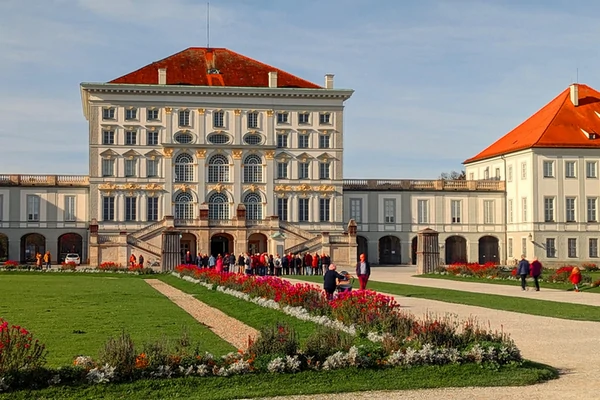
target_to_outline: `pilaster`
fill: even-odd
[[[242,194],[243,190],[242,185],[243,181],[242,164],[242,151],[233,150],[232,154],[233,164],[230,168],[230,174],[231,182],[233,182],[233,189],[232,193],[234,204],[238,204],[242,202]]]
[[[147,221],[147,195],[146,193],[142,193],[142,194],[138,196],[138,211],[139,209],[138,217],[138,221]]]
[[[165,126],[166,124],[166,128],[164,131],[164,135],[161,142],[166,144],[170,144],[172,143],[173,131],[173,113],[177,113],[177,110],[173,109],[170,107],[166,107],[165,109],[166,121]]]
[[[274,178],[275,170],[274,151],[266,151],[264,157],[266,163],[264,167],[264,177],[266,180],[265,195],[266,193],[266,204],[265,217],[273,216],[277,214],[276,206],[277,206],[276,202],[271,201],[268,199],[272,198],[272,194],[275,193],[274,186]]]
[[[274,145],[276,138],[275,139],[276,132],[275,134],[274,111],[272,110],[267,110],[266,113],[265,129],[266,139],[266,146],[270,146]]]
[[[125,220],[124,193],[120,192],[118,192],[115,197],[115,209],[116,221],[117,221],[121,222]]]
[[[163,197],[163,215],[172,215],[173,212],[172,207],[173,185],[173,176],[172,157],[173,149],[163,149],[164,156],[163,160],[164,160],[165,187],[165,193]]]
[[[240,109],[236,109],[233,111],[234,115],[233,127],[234,137],[234,144],[242,144],[242,120],[241,111]]]
[[[206,114],[205,109],[201,108],[198,108],[198,139],[197,143],[200,144],[205,144],[206,142]]]

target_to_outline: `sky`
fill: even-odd
[[[537,111],[575,81],[600,89],[600,53],[598,49],[600,1],[519,0],[302,0],[215,0],[210,3],[210,46],[228,48],[323,86],[325,73],[335,73],[335,87],[355,89],[354,95],[346,102],[344,128],[344,178],[435,179],[443,172],[463,169],[462,162],[484,149]],[[82,112],[79,84],[83,82],[105,82],[192,46],[206,47],[206,1],[193,0],[0,0],[0,173],[88,174],[88,126]]]

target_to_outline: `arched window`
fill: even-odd
[[[249,155],[244,162],[244,169],[243,178],[245,183],[262,183],[262,161],[260,157],[256,155]]]
[[[192,156],[186,153],[181,153],[175,160],[175,182],[192,182],[194,177],[193,170],[193,160]]]
[[[226,195],[221,193],[215,193],[210,196],[208,203],[209,209],[209,219],[218,220],[225,220],[229,219],[229,208],[228,199]]]
[[[260,195],[256,193],[249,193],[244,197],[244,202],[246,209],[246,219],[251,220],[262,220],[262,200]]]
[[[182,192],[177,195],[175,201],[175,219],[193,219],[194,217],[193,203],[193,199],[192,195],[188,193]]]
[[[225,156],[221,155],[214,155],[209,159],[208,166],[208,182],[212,183],[225,182],[229,182],[229,164],[228,160]]]

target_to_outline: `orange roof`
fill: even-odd
[[[600,149],[600,93],[586,85],[578,84],[578,107],[572,103],[570,97],[570,88],[568,88],[528,119],[484,150],[475,156],[463,162],[465,164],[530,148],[595,148]],[[590,139],[582,130],[588,133],[595,133],[596,139]]]
[[[173,85],[215,86],[243,87],[268,87],[268,72],[277,72],[278,80],[278,87],[307,88],[313,88],[317,89],[322,87],[315,84],[273,67],[224,48],[203,48],[191,47],[159,61],[154,62],[128,74],[115,79],[109,82],[119,84],[158,84],[158,68],[166,68],[166,84]]]

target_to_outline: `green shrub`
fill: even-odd
[[[308,338],[304,345],[303,351],[306,357],[312,357],[313,360],[323,362],[329,356],[334,354],[339,351],[348,351],[353,343],[353,338],[347,333],[327,327],[318,327],[316,331],[310,336]]]
[[[265,355],[271,355],[276,354],[293,356],[298,352],[299,346],[299,339],[298,335],[292,327],[285,323],[278,322],[275,326],[265,326],[259,331],[259,335],[254,342],[251,343],[247,352],[255,357],[259,357]]]
[[[115,368],[115,372],[122,378],[129,378],[133,373],[136,366],[136,356],[137,356],[134,344],[129,334],[128,334],[123,331],[119,336],[109,338],[100,352],[99,356],[100,364],[102,365],[107,364]]]

